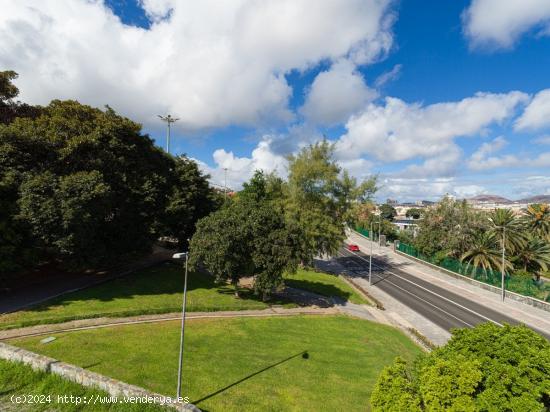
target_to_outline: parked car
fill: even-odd
[[[359,249],[358,245],[354,244],[348,244],[348,250],[354,252],[359,252],[360,249]]]

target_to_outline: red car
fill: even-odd
[[[359,248],[358,245],[354,244],[348,244],[348,250],[354,252],[359,252]]]

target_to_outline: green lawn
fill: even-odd
[[[119,317],[146,314],[177,312],[181,310],[183,286],[183,271],[181,266],[169,263],[151,268],[92,287],[56,298],[35,307],[9,314],[0,316],[0,330],[5,329],[47,323],[57,323],[77,319],[101,317]],[[224,284],[220,285],[215,283],[212,277],[202,274],[190,273],[188,283],[187,311],[206,311],[263,309],[274,303],[285,303],[278,301],[266,303],[257,298],[247,289],[242,289],[241,298],[235,298],[233,286]]]
[[[167,410],[156,405],[106,404],[97,404],[100,399],[109,396],[106,392],[90,389],[48,373],[33,371],[30,367],[20,363],[10,362],[0,359],[0,410],[5,412],[64,411],[113,411],[158,412]],[[79,398],[83,401],[85,399],[96,399],[96,405],[84,405],[80,404],[58,402],[58,395]],[[35,399],[45,403],[24,404],[12,402],[12,396],[27,396],[36,395]]]
[[[336,296],[353,303],[362,304],[368,304],[369,302],[353,288],[337,276],[325,273],[316,272],[309,270],[299,269],[295,275],[284,275],[285,284],[291,287],[308,290],[326,296]]]
[[[210,411],[336,411],[363,411],[368,409],[368,401],[375,381],[381,369],[399,355],[409,361],[422,351],[400,331],[387,326],[344,316],[300,316],[294,317],[212,319],[191,320],[187,324],[183,377],[183,395],[188,396],[199,408]],[[167,395],[174,395],[178,363],[179,322],[165,322],[154,324],[130,325],[58,334],[56,340],[48,344],[41,344],[38,337],[12,340],[10,343]]]

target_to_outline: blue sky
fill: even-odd
[[[173,130],[172,154],[184,153],[198,160],[213,182],[222,183],[224,166],[229,169],[228,180],[236,189],[257,167],[285,174],[285,156],[325,136],[336,143],[338,161],[359,178],[378,172],[382,186],[379,197],[403,200],[436,199],[448,192],[461,198],[489,192],[515,199],[536,194],[550,194],[550,3],[545,0],[455,0],[451,1],[327,0],[317,2],[315,11],[307,1],[252,2],[245,0],[221,3],[162,0],[112,0],[85,2],[46,1],[37,5],[25,0],[14,3],[8,17],[0,17],[0,66],[18,71],[22,99],[43,104],[53,98],[73,98],[99,107],[106,103],[144,125],[144,130],[164,146],[164,128],[155,115],[168,113],[181,118]],[[37,37],[49,39],[45,52],[14,55],[1,39],[8,39],[24,50],[39,49]],[[39,23],[38,15],[49,17],[51,24]]]

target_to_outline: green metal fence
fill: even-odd
[[[370,230],[360,227],[356,227],[355,230],[357,232],[370,239],[371,239]],[[377,240],[378,238],[378,234],[375,232],[377,231],[373,231],[374,240]]]
[[[448,258],[438,261],[431,257],[427,257],[416,250],[413,246],[402,243],[398,243],[397,249],[401,252],[437,266],[459,274],[493,286],[501,287],[501,273],[489,270],[484,270],[481,268],[477,268],[452,258]],[[505,279],[505,289],[520,294],[537,298],[543,300],[550,301],[550,283],[537,282],[533,279],[506,274]]]

